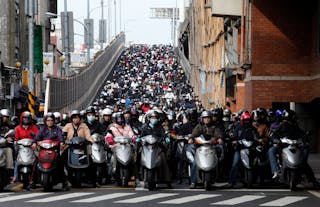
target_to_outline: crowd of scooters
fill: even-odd
[[[167,45],[132,45],[125,49],[111,75],[106,80],[91,106],[83,110],[73,110],[69,113],[51,112],[45,114],[41,122],[28,111],[21,112],[19,121],[7,108],[0,111],[1,120],[0,127],[0,190],[4,189],[7,184],[19,182],[28,190],[41,185],[45,191],[51,191],[57,183],[62,183],[62,189],[67,190],[71,187],[98,186],[115,183],[120,186],[126,187],[132,185],[154,190],[160,187],[171,188],[174,181],[179,186],[187,181],[191,188],[202,187],[209,191],[215,182],[227,182],[226,188],[237,188],[240,181],[247,187],[258,185],[285,183],[293,191],[302,182],[309,182],[318,189],[319,185],[308,162],[309,144],[308,134],[299,128],[295,112],[289,109],[269,109],[259,108],[250,112],[245,110],[233,113],[226,107],[219,107],[212,109],[205,109],[194,92],[171,46]]]

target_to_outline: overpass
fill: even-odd
[[[45,111],[58,111],[63,113],[68,112],[74,109],[78,109],[80,110],[84,109],[90,105],[95,97],[99,89],[112,70],[125,47],[125,36],[123,32],[117,36],[96,60],[86,69],[79,74],[73,76],[66,79],[48,78],[47,82],[45,104]]]

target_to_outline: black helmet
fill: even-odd
[[[201,119],[205,117],[211,117],[211,119],[213,115],[211,115],[213,114],[209,111],[206,110],[202,112],[200,117]]]
[[[297,117],[296,118],[296,114],[295,111],[288,109],[290,110],[284,110],[282,114],[283,121],[284,120],[286,120],[291,122],[295,122]]]
[[[151,117],[155,117],[159,118],[159,113],[157,111],[153,110],[149,112],[148,115],[149,119]]]
[[[96,112],[95,108],[93,106],[89,106],[86,110],[86,114],[89,113],[91,113],[95,114]]]
[[[124,123],[124,116],[122,112],[116,112],[118,113],[114,113],[113,117],[112,115],[113,121],[113,122],[118,124],[121,125]]]

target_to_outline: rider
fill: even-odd
[[[217,143],[222,144],[223,142],[222,137],[223,139],[223,134],[219,127],[217,127],[213,124],[212,117],[213,117],[211,112],[209,111],[204,111],[201,113],[200,120],[201,120],[199,124],[193,129],[191,137],[188,142],[189,144],[193,144],[194,142],[193,138],[200,137],[198,136],[202,135],[207,139],[215,138],[217,141]],[[191,176],[191,183],[190,187],[191,189],[196,188],[197,177],[197,173],[196,162],[192,163]]]
[[[21,114],[20,119],[20,125],[18,125],[15,129],[15,142],[19,141],[20,139],[24,139],[24,138],[33,140],[36,135],[38,134],[38,130],[37,126],[33,124],[32,115],[29,111],[25,111]],[[12,182],[15,182],[18,176],[18,165],[16,161],[14,169],[14,176],[12,180]],[[36,149],[34,148],[33,148],[34,150]]]
[[[107,133],[108,128],[109,130],[109,126],[112,122],[111,117],[113,112],[111,108],[107,108],[103,109],[101,113],[102,117],[101,130],[103,136],[104,134],[104,137]]]
[[[232,134],[233,134],[232,140],[232,144],[234,148],[233,160],[230,174],[229,183],[228,187],[232,187],[236,185],[238,170],[238,169],[240,162],[240,152],[238,147],[238,141],[243,139],[248,140],[258,140],[259,135],[258,134],[255,128],[253,127],[250,113],[247,111],[243,111],[240,117],[240,125],[237,125]]]
[[[170,142],[170,138],[164,138],[166,137],[165,132],[160,122],[160,116],[158,112],[153,110],[152,111],[148,113],[147,122],[142,126],[141,133],[141,137],[147,136],[148,135],[152,135],[158,138],[167,140],[166,141],[166,142]],[[167,183],[167,188],[171,188],[170,174],[165,154],[166,149],[165,149],[164,145],[161,145],[162,149],[161,158],[162,163],[160,164],[160,168],[162,173],[162,177],[163,181]]]
[[[95,134],[96,133],[101,134],[103,133],[101,124],[100,123],[96,118],[96,111],[93,106],[89,106],[86,110],[86,118],[84,123],[87,125],[90,130],[91,135]]]
[[[279,173],[281,172],[280,167],[277,161],[277,154],[281,154],[281,147],[279,144],[279,139],[285,137],[292,139],[296,139],[303,138],[303,148],[302,146],[303,154],[303,166],[302,168],[307,177],[308,181],[313,183],[314,188],[318,189],[320,186],[316,179],[313,171],[309,164],[307,163],[309,150],[308,149],[308,140],[306,140],[306,136],[304,132],[299,128],[297,121],[296,113],[292,110],[283,110],[282,117],[283,121],[279,125],[274,131],[272,137],[274,145],[270,148],[268,152],[271,168],[273,175],[273,179],[279,178]]]
[[[41,127],[38,134],[36,136],[34,140],[33,146],[31,147],[36,148],[36,144],[38,141],[47,140],[56,140],[60,142],[60,147],[63,148],[64,144],[64,139],[62,135],[62,130],[56,125],[55,118],[56,120],[55,115],[51,113],[47,113],[43,118],[44,126]],[[58,153],[57,161],[58,165],[58,176],[61,180],[63,184],[62,188],[66,190],[68,187],[65,173],[64,172],[64,167],[62,159],[61,161],[60,153]],[[36,161],[34,164],[36,165]]]
[[[128,137],[132,138],[133,143],[137,142],[136,141],[137,136],[134,133],[130,125],[125,123],[125,120],[122,112],[118,112],[114,114],[113,119],[114,119],[112,124],[109,127],[109,129],[105,138],[106,141],[111,147],[112,148],[116,146],[116,144],[114,140],[115,137],[119,137],[121,136]],[[116,159],[113,159],[112,161],[113,167],[113,171],[115,172],[117,164]],[[135,163],[131,166],[133,166],[134,174],[137,179],[135,164]]]
[[[63,131],[65,136],[66,136],[66,139],[72,139],[72,137],[81,137],[86,139],[90,142],[93,143],[93,141],[91,137],[90,130],[86,124],[81,122],[80,114],[79,110],[73,110],[71,113],[71,123],[67,123],[62,130]]]

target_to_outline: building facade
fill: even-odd
[[[206,108],[221,107],[230,108],[234,113],[242,109],[252,110],[259,107],[278,109],[293,109],[298,113],[299,123],[304,130],[313,129],[312,142],[312,150],[320,150],[320,124],[317,120],[320,115],[320,37],[320,2],[315,0],[302,3],[297,0],[268,1],[260,0],[193,0],[187,13],[185,21],[179,27],[179,53],[186,68],[190,68],[190,81]]]

